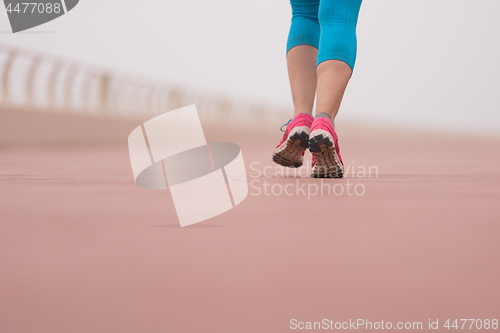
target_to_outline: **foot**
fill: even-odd
[[[311,127],[309,143],[309,149],[313,156],[313,166],[311,176],[315,178],[343,178],[343,164],[338,144],[338,138],[331,119],[327,114],[320,112],[315,118]]]
[[[273,155],[273,160],[274,162],[283,166],[295,168],[300,167],[303,163],[303,156],[305,151],[308,147],[309,134],[311,125],[314,119],[311,114],[304,113],[300,113],[286,124],[286,129],[283,137],[281,141],[278,145]]]

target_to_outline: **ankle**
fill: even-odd
[[[312,111],[305,111],[299,110],[295,110],[294,115],[294,117],[300,114],[301,113],[307,114],[311,116],[312,116]]]
[[[333,124],[333,118],[329,113],[325,112],[317,112],[315,116],[315,120],[317,118],[327,118],[331,120]]]
[[[315,116],[315,119],[321,118],[325,118],[330,120],[333,127],[335,128],[334,120],[330,114],[325,112],[317,112]]]

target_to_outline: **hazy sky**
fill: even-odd
[[[0,41],[59,54],[107,67],[126,70],[220,93],[292,107],[285,61],[285,47],[291,16],[289,1],[251,0],[216,0],[212,1],[192,0],[177,1],[155,0],[82,0],[75,9],[58,19],[24,33],[14,34],[7,33],[10,29],[4,7],[0,11]],[[465,129],[500,134],[500,19],[500,1],[496,0],[365,0],[361,8],[358,27],[358,58],[355,71],[342,105],[340,118],[380,123],[401,124],[408,126],[442,128],[457,130]]]

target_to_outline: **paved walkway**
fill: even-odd
[[[500,145],[498,141],[448,137],[437,137],[378,131],[345,132],[340,134],[342,154],[351,171],[345,179],[323,181],[323,193],[312,194],[320,181],[293,175],[278,178],[270,157],[281,133],[259,133],[258,137],[244,133],[207,131],[207,140],[236,142],[241,146],[252,186],[246,200],[235,209],[205,222],[180,229],[169,191],[142,190],[134,185],[126,145],[22,148],[0,148],[0,333],[131,332],[289,332],[292,318],[300,322],[329,320],[341,322],[360,319],[376,322],[422,322],[425,332],[429,321],[439,320],[440,328],[448,318],[500,319]],[[371,165],[372,177],[359,178]],[[288,195],[278,192],[287,185]]]

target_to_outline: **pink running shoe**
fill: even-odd
[[[343,178],[343,164],[339,149],[338,140],[331,118],[322,112],[317,115],[313,122],[311,129],[309,143],[309,149],[313,156],[313,166],[311,176],[315,178]]]
[[[308,147],[310,128],[314,119],[311,114],[304,113],[300,113],[292,119],[286,124],[281,127],[286,125],[286,129],[283,137],[276,149],[273,155],[273,160],[274,162],[283,166],[295,168],[300,167],[303,163],[303,156],[305,151]]]

